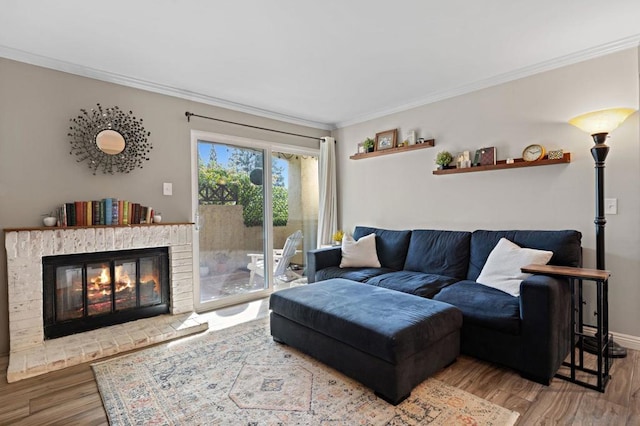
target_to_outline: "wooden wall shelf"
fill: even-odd
[[[434,147],[435,143],[434,138],[429,140],[425,140],[423,143],[405,146],[387,149],[384,150],[365,153],[361,153],[355,154],[349,157],[349,158],[353,160],[357,160],[385,155],[417,150],[427,148]]]
[[[466,168],[455,168],[439,170],[434,170],[433,175],[440,175],[475,172],[518,168],[551,165],[557,164],[570,163],[571,158],[570,153],[564,153],[562,159],[549,159],[545,157],[544,159],[530,162],[524,161],[522,158],[514,159],[514,163],[510,164],[506,164],[506,160],[497,161],[496,165],[477,166]]]

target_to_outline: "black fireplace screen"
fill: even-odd
[[[44,321],[45,339],[54,338],[169,312],[168,248],[161,248],[43,257],[44,297]]]

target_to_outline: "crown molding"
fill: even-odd
[[[284,122],[330,131],[390,115],[469,93],[526,77],[617,52],[623,50],[640,46],[640,33],[629,37],[522,68],[454,88],[436,92],[411,102],[361,115],[348,120],[332,123],[319,122],[283,114],[169,86],[96,69],[19,50],[0,45],[0,57],[103,81],[175,97]]]
[[[359,116],[349,120],[333,123],[336,128],[342,128],[356,124],[390,115],[476,91],[555,69],[603,56],[631,48],[640,46],[640,33],[632,36],[612,42],[553,59],[464,85],[451,89],[436,92],[412,102],[394,107],[380,110]]]
[[[85,77],[170,96],[258,116],[298,125],[324,130],[335,130],[334,126],[328,123],[314,121],[266,110],[182,89],[97,69],[28,52],[0,45],[0,57]]]

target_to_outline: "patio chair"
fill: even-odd
[[[282,249],[274,249],[273,259],[274,263],[273,268],[274,279],[287,282],[297,278],[302,278],[299,274],[289,268],[292,257],[296,254],[298,246],[303,238],[302,231],[298,230],[288,237]],[[250,285],[252,286],[256,274],[264,278],[264,254],[260,253],[259,254],[251,253],[247,255],[252,259],[247,266],[250,271]]]

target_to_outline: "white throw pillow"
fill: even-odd
[[[498,289],[516,297],[519,295],[521,281],[533,275],[521,272],[521,267],[531,264],[537,264],[542,265],[547,264],[553,255],[551,251],[538,250],[526,248],[522,248],[505,238],[501,238],[489,255],[487,260],[481,272],[476,281],[481,284]]]
[[[340,264],[340,268],[353,267],[382,267],[377,256],[375,237],[377,236],[373,233],[360,238],[357,242],[354,240],[352,236],[345,234],[342,241],[342,259]]]

